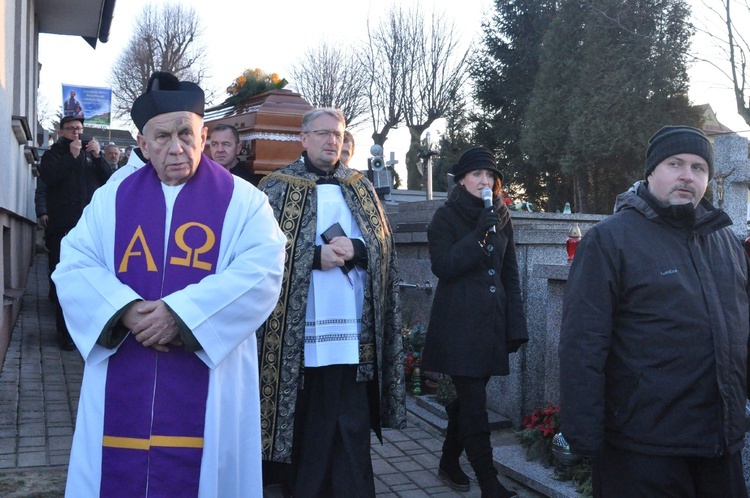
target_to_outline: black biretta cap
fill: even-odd
[[[187,111],[203,116],[205,108],[205,98],[203,90],[195,83],[178,80],[173,74],[166,72],[154,72],[149,80],[146,92],[137,98],[133,104],[131,111],[131,117],[141,133],[146,123],[155,116],[171,112]]]

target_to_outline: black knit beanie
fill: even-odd
[[[664,126],[649,139],[649,144],[646,155],[646,164],[644,174],[646,181],[658,164],[670,157],[679,154],[694,154],[702,157],[707,162],[709,171],[709,180],[714,176],[714,153],[712,145],[701,130],[687,126]]]
[[[464,152],[461,156],[458,163],[452,166],[452,173],[454,176],[453,180],[456,184],[466,174],[471,171],[483,169],[492,171],[497,178],[502,181],[504,177],[502,173],[497,167],[494,155],[489,149],[482,147],[474,147]]]

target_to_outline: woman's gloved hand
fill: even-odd
[[[477,224],[476,231],[478,235],[482,236],[494,226],[495,226],[499,223],[499,219],[498,214],[494,211],[494,207],[491,206],[484,209],[481,213]]]

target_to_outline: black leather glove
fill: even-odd
[[[477,224],[476,231],[478,235],[483,236],[491,228],[499,223],[499,219],[498,214],[494,211],[494,207],[490,206],[492,207],[485,208],[481,213]]]

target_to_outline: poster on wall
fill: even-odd
[[[72,116],[84,118],[87,126],[96,126],[107,127],[110,125],[111,113],[111,101],[112,89],[104,87],[94,87],[66,84],[62,84],[63,107],[63,116]]]

